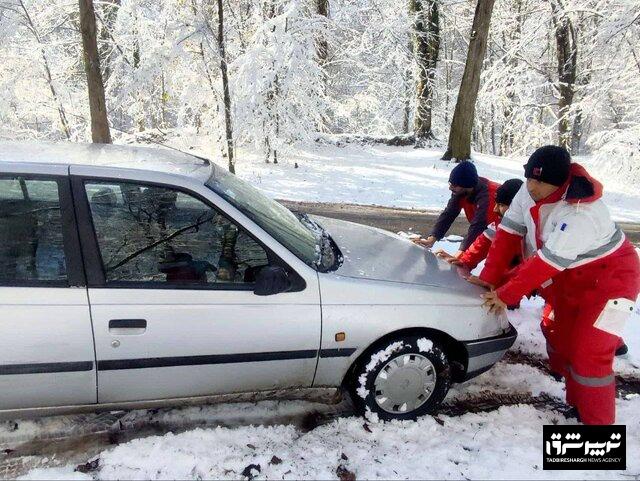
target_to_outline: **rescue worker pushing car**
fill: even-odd
[[[467,267],[471,272],[487,256],[492,242],[495,236],[500,220],[508,209],[515,195],[523,183],[521,179],[509,179],[502,184],[495,192],[495,202],[493,211],[499,219],[488,225],[483,234],[478,236],[472,244],[457,257],[449,254],[440,248],[435,254],[440,258],[451,264]],[[521,253],[514,259],[515,263],[519,262],[521,257]]]
[[[430,234],[425,238],[417,238],[412,242],[427,248],[431,248],[439,240],[443,238],[460,213],[463,210],[470,224],[466,235],[462,242],[456,257],[468,248],[484,231],[488,225],[498,220],[498,216],[495,210],[495,192],[500,185],[483,177],[479,177],[475,165],[468,161],[463,161],[452,169],[449,179],[449,189],[452,193],[447,205],[438,218]]]
[[[552,297],[554,327],[549,332],[557,363],[566,381],[566,403],[575,408],[580,420],[586,424],[611,424],[615,422],[615,378],[612,368],[614,354],[627,319],[631,316],[640,288],[640,261],[635,249],[611,219],[609,212],[602,200],[602,184],[590,176],[581,165],[571,162],[569,153],[562,147],[546,146],[534,151],[525,166],[526,186],[519,190],[499,226],[480,277],[492,290],[483,296],[490,311],[499,311],[517,303],[525,295],[539,288],[549,289]],[[509,262],[520,251],[523,237],[527,258],[514,275],[505,284],[494,290],[510,267]]]

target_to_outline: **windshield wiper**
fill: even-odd
[[[344,261],[344,258],[339,248],[333,239],[328,232],[324,231],[323,239],[323,243],[321,246],[321,255],[324,260],[326,254],[331,256],[331,262],[329,266],[326,266],[323,272],[328,272],[336,270],[341,266]]]
[[[344,258],[339,248],[329,233],[321,225],[309,218],[308,214],[299,212],[294,213],[303,224],[313,232],[317,239],[317,243],[320,253],[320,257],[317,263],[318,269],[322,272],[328,272],[336,270],[342,265]]]

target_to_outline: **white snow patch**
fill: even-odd
[[[417,346],[420,352],[429,352],[431,351],[433,347],[433,343],[432,341],[428,339],[423,337],[424,338],[419,338],[417,341]]]
[[[459,235],[451,234],[447,236],[442,239],[449,242],[461,242],[463,239],[463,237]]]
[[[386,348],[373,354],[370,360],[365,367],[365,372],[361,374],[358,380],[359,386],[356,391],[359,396],[364,399],[368,396],[370,391],[365,388],[367,378],[366,373],[370,372],[380,363],[386,362],[388,360],[392,353],[402,348],[405,344],[401,341],[398,341],[391,344]]]
[[[101,453],[101,469],[94,474],[96,479],[239,479],[244,468],[251,464],[259,464],[261,468],[260,479],[335,479],[335,472],[343,453],[348,457],[350,470],[360,479],[494,479],[548,479],[550,474],[542,469],[542,454],[540,440],[544,424],[575,424],[558,414],[538,410],[531,406],[508,406],[489,413],[467,414],[458,417],[438,416],[439,422],[429,415],[414,422],[394,422],[369,425],[369,431],[365,430],[361,417],[341,418],[305,434],[289,426],[197,429],[179,434],[169,434],[134,440]],[[628,455],[626,471],[553,471],[553,479],[624,479],[640,471],[640,457]],[[640,428],[640,398],[629,401],[618,401],[618,423],[627,425],[627,433],[637,433]],[[31,471],[28,479],[71,479],[74,466],[70,465],[63,469]],[[640,452],[640,437],[630,434],[627,438],[627,453]],[[279,464],[268,463],[274,455],[283,461]]]
[[[405,343],[401,341],[398,341],[391,344],[386,348],[373,354],[370,361],[365,367],[365,371],[368,372],[372,371],[379,363],[386,362],[393,353],[403,348]]]
[[[17,478],[19,480],[40,480],[44,479],[61,480],[94,480],[91,475],[74,471],[71,467],[56,467],[54,468],[37,468],[30,471],[25,475]]]
[[[365,418],[372,423],[378,423],[380,422],[378,414],[371,411],[369,407],[367,407],[365,411]]]

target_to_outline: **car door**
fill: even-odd
[[[295,291],[269,296],[257,296],[253,292],[255,274],[261,267],[282,261],[265,243],[213,204],[207,193],[190,191],[189,182],[180,187],[180,177],[169,177],[164,180],[176,185],[147,181],[151,177],[165,179],[158,174],[144,174],[127,179],[87,176],[90,171],[77,168],[78,177],[73,179],[74,193],[84,207],[77,213],[92,230],[81,235],[84,251],[90,265],[89,297],[94,324],[98,370],[98,398],[100,403],[207,395],[252,390],[267,390],[312,385],[320,341],[320,306],[316,274],[301,278],[287,265],[292,275],[299,280]]]
[[[96,375],[92,328],[69,184],[66,166],[27,166],[16,164],[9,166],[4,164],[0,173],[0,313],[0,409],[33,408],[96,403]]]

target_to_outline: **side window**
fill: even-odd
[[[2,177],[0,181],[0,285],[17,285],[42,281],[50,282],[54,281],[63,282],[67,281],[67,269],[64,248],[62,219],[57,181],[51,180],[30,179],[22,177]]]
[[[196,198],[175,189],[130,183],[86,182],[85,186],[107,282],[147,282],[156,283],[212,285],[221,283],[252,284],[258,270],[268,264],[267,254],[261,246],[242,230],[217,211]]]

